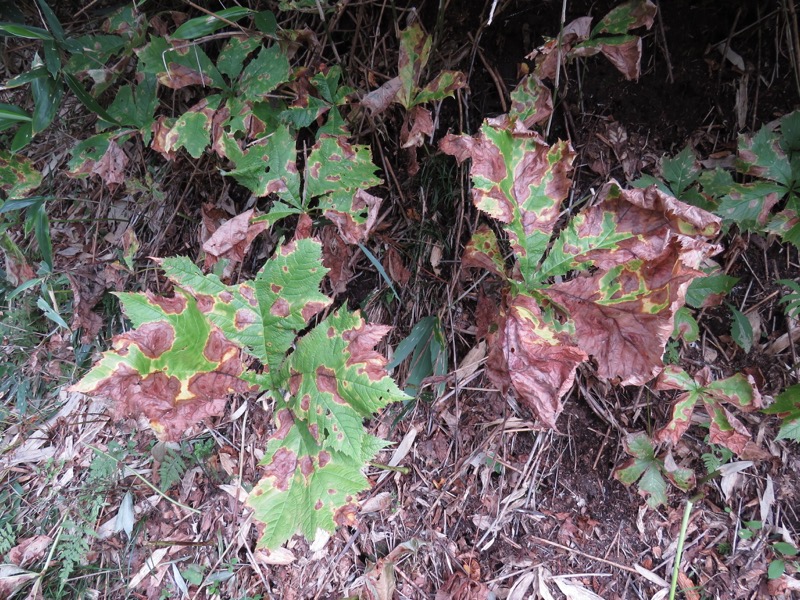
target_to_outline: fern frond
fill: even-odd
[[[781,279],[776,282],[791,289],[791,291],[779,299],[780,303],[785,305],[784,309],[787,316],[794,317],[798,316],[800,313],[800,284],[793,280],[787,279]]]

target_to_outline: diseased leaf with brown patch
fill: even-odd
[[[248,497],[247,504],[253,508],[255,517],[266,525],[258,547],[277,548],[296,533],[301,533],[308,539],[314,539],[318,529],[331,532],[339,525],[353,525],[357,508],[357,494],[370,486],[362,472],[363,464],[382,448],[384,442],[369,436],[363,445],[364,453],[354,456],[332,450],[325,450],[315,441],[306,424],[293,418],[289,409],[282,408],[276,411],[276,432],[270,440],[261,464],[264,468],[264,476]]]
[[[676,242],[671,251],[652,261],[633,260],[604,271],[599,271],[588,277],[579,277],[567,282],[555,284],[542,292],[567,312],[574,322],[576,339],[579,346],[597,361],[598,376],[627,385],[642,385],[658,374],[662,366],[661,357],[674,328],[673,313],[682,305],[689,282],[703,273],[685,267],[681,262]]]
[[[501,277],[505,277],[506,266],[501,252],[498,243],[496,235],[493,230],[486,225],[481,225],[475,232],[465,248],[462,258],[462,265],[466,267],[474,267],[483,268]]]
[[[522,79],[515,89],[510,93],[511,105],[508,115],[512,119],[516,119],[522,122],[526,128],[530,128],[539,123],[546,121],[551,115],[553,108],[551,91],[534,75],[528,75]]]
[[[500,326],[490,357],[497,352],[503,352],[510,382],[517,394],[518,399],[534,411],[537,417],[549,427],[556,429],[556,421],[563,408],[560,398],[572,387],[577,366],[588,358],[582,350],[571,343],[568,333],[557,331],[551,315],[545,316],[536,300],[529,296],[520,294],[514,297]]]
[[[507,119],[487,120],[476,137],[447,135],[439,145],[443,152],[453,155],[460,161],[467,157],[472,158],[471,175],[473,183],[473,201],[479,209],[502,223],[509,236],[509,241],[517,257],[522,276],[527,284],[533,285],[537,266],[547,248],[563,201],[566,197],[571,183],[568,176],[574,155],[567,142],[558,142],[551,147],[546,144],[539,134],[526,130],[522,122],[514,122],[513,129],[507,128]]]
[[[674,366],[667,366],[659,376],[656,388],[662,390],[678,390],[682,392],[676,400],[670,421],[654,435],[659,442],[668,441],[673,444],[677,443],[691,424],[694,408],[699,404],[704,405],[709,421],[710,442],[716,444],[723,445],[740,457],[751,448],[751,436],[744,426],[723,404],[732,405],[747,413],[762,407],[761,396],[751,377],[738,373],[725,379],[713,380],[711,370],[705,366],[692,377],[681,368]]]
[[[225,258],[237,263],[242,262],[254,239],[267,228],[268,224],[265,221],[250,223],[255,209],[251,209],[234,217],[219,227],[203,245],[203,249],[207,254],[204,267],[208,268],[215,264],[221,258]]]
[[[620,383],[641,385],[658,374],[665,345],[672,333],[675,311],[683,305],[689,282],[702,274],[696,267],[721,249],[708,241],[719,232],[720,220],[709,213],[679,201],[655,188],[623,190],[613,181],[603,188],[596,203],[573,217],[553,240],[554,227],[570,185],[568,176],[573,154],[564,142],[548,147],[539,136],[528,131],[521,121],[502,117],[486,122],[476,137],[448,136],[441,143],[442,150],[461,160],[472,158],[471,173],[475,206],[502,223],[516,258],[510,293],[504,298],[498,333],[486,337],[491,350],[486,369],[495,384],[504,390],[513,386],[520,400],[533,408],[544,422],[553,427],[562,407],[560,398],[569,390],[577,364],[590,356],[597,362],[598,376]],[[501,273],[500,265],[478,246],[494,246],[486,229],[467,248],[467,259]],[[554,354],[558,369],[548,373],[545,364]],[[570,279],[548,285],[548,279],[573,275]],[[527,310],[527,318],[521,318],[520,301]],[[537,315],[532,308],[537,302],[541,309]],[[550,317],[542,322],[544,308]],[[591,274],[575,274],[591,268]]]
[[[311,434],[327,448],[348,453],[353,456],[360,455],[365,436],[361,420],[390,403],[405,397],[385,371],[386,359],[372,349],[391,329],[385,326],[367,325],[358,314],[338,311],[330,316],[297,342],[296,349],[287,359],[283,369],[283,379],[287,381],[291,397],[289,405],[294,415],[308,423]]]
[[[367,324],[355,313],[335,312],[297,342],[296,349],[286,360],[281,379],[288,382],[288,394],[285,401],[279,399],[276,414],[276,431],[269,443],[262,464],[266,466],[265,476],[247,499],[258,519],[267,524],[259,545],[275,548],[298,531],[312,539],[318,527],[331,532],[336,525],[352,524],[355,517],[357,493],[369,486],[361,471],[363,465],[385,444],[365,431],[361,421],[389,403],[407,398],[385,372],[386,359],[372,349],[388,331],[388,327]]]
[[[151,294],[118,294],[125,312],[137,329],[113,337],[113,350],[106,352],[100,361],[72,390],[112,399],[112,409],[119,416],[145,416],[160,439],[177,441],[185,431],[208,417],[222,414],[228,394],[245,392],[251,387],[240,378],[243,370],[239,348],[225,338],[220,330],[206,321],[192,297],[178,290],[175,298],[164,298]]]

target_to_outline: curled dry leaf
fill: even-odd
[[[411,277],[411,272],[405,267],[401,255],[391,246],[387,251],[383,261],[384,266],[392,280],[401,286],[406,286]]]
[[[10,562],[19,567],[26,568],[41,559],[50,547],[54,539],[45,535],[39,535],[21,540],[19,544],[10,549],[5,558]]]
[[[242,262],[254,239],[269,226],[265,221],[250,223],[255,210],[251,209],[234,217],[216,229],[209,239],[203,245],[203,249],[207,254],[205,262],[206,269],[212,266],[220,259],[225,258],[237,263]]]

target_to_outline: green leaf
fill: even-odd
[[[44,313],[45,317],[52,321],[59,326],[68,331],[69,331],[69,326],[63,318],[43,297],[39,297],[37,301],[37,307]]]
[[[46,205],[44,201],[40,201],[33,207],[29,211],[29,218],[33,221],[34,227],[34,232],[40,251],[43,261],[52,269],[53,265],[52,246],[50,231],[49,218],[46,211]]]
[[[0,30],[12,36],[28,39],[49,40],[53,40],[54,38],[47,30],[37,27],[33,27],[15,23],[0,23]]]
[[[224,155],[234,163],[235,169],[222,174],[232,177],[259,197],[275,194],[297,209],[301,208],[300,187],[300,178],[296,164],[296,140],[289,128],[280,124],[271,135],[261,139],[244,151],[233,136],[223,133],[220,139],[220,146]]]
[[[64,73],[64,79],[70,89],[83,104],[93,112],[103,119],[115,125],[119,125],[114,117],[109,114],[85,89],[78,79],[69,73]]]
[[[800,151],[800,111],[795,111],[781,118],[781,147],[786,154],[794,152]]]
[[[56,80],[51,77],[35,78],[31,83],[31,89],[35,104],[31,124],[33,136],[45,129],[51,124],[57,113],[60,106],[64,91],[61,82]]]
[[[686,303],[693,308],[701,308],[718,304],[721,299],[730,291],[739,280],[739,278],[723,274],[717,274],[704,277],[693,280],[688,289],[686,295]]]
[[[728,303],[733,319],[731,329],[731,337],[747,354],[752,347],[753,341],[753,331],[751,323],[744,314]]]
[[[12,140],[10,148],[11,152],[14,153],[18,152],[32,140],[33,136],[32,123],[23,123],[18,129]]]
[[[686,146],[678,155],[671,159],[665,157],[662,161],[661,170],[665,180],[668,182],[675,195],[680,198],[689,186],[695,182],[701,170],[696,162],[696,158],[690,146]]]
[[[306,162],[305,179],[306,188],[304,201],[306,204],[314,197],[332,194],[338,196],[345,193],[352,200],[358,190],[364,190],[381,184],[382,180],[376,176],[377,167],[373,163],[369,146],[361,145],[350,145],[345,136],[322,136],[312,149]],[[338,204],[342,201],[330,197],[325,201],[330,205]]]
[[[774,414],[780,416],[783,421],[778,434],[775,440],[785,439],[789,439],[800,443],[800,383],[789,387],[776,397],[775,402],[762,411],[768,414]]]
[[[182,24],[171,36],[173,39],[190,40],[209,35],[229,25],[226,21],[231,22],[235,22],[255,12],[246,8],[238,6],[221,10],[209,15],[204,16],[191,19]]]
[[[780,578],[784,574],[785,570],[785,562],[782,560],[774,560],[770,562],[767,572],[768,579],[772,580]]]
[[[51,76],[45,67],[41,63],[37,66],[35,66],[30,70],[14,77],[5,82],[1,89],[12,89],[32,82],[37,79],[50,78]]]
[[[797,316],[800,311],[800,285],[798,282],[788,279],[780,279],[775,282],[790,288],[790,292],[779,299],[779,303],[784,305],[784,310],[787,315],[792,317]]]
[[[0,150],[0,187],[8,199],[20,198],[40,185],[42,181],[42,175],[34,166],[32,161],[26,157],[16,155],[4,150]]]
[[[46,22],[52,33],[57,40],[63,41],[65,37],[64,29],[54,13],[45,0],[37,0],[37,3]]]
[[[171,129],[166,135],[164,150],[168,152],[184,148],[195,159],[200,158],[210,142],[212,119],[221,101],[221,96],[216,94],[204,98],[177,119]]]
[[[243,69],[238,85],[238,89],[245,99],[253,101],[262,100],[282,83],[286,83],[289,79],[289,64],[286,55],[277,44],[267,48],[262,48],[257,56]]]
[[[602,34],[623,34],[630,30],[643,26],[651,28],[657,8],[653,3],[647,0],[630,0],[615,7],[600,20],[591,31],[590,37],[595,37]]]
[[[652,440],[643,432],[628,434],[623,443],[626,452],[634,457],[621,466],[615,469],[613,473],[614,477],[625,485],[631,485],[638,480],[640,489],[647,497],[647,504],[653,508],[668,504],[667,491],[667,485],[661,473],[663,466],[663,462],[656,458]]]
[[[772,543],[773,550],[785,557],[792,557],[797,555],[799,551],[797,547],[792,544],[785,542],[779,542],[781,541]]]
[[[133,127],[141,130],[148,141],[151,134],[150,129],[153,122],[153,118],[158,102],[156,77],[152,74],[144,74],[141,80],[136,86],[126,85],[120,87],[112,103],[108,108],[108,113],[119,125]]]
[[[31,116],[26,112],[17,106],[10,104],[0,103],[0,119],[16,122],[31,122]]]
[[[255,14],[254,22],[257,28],[263,33],[268,36],[273,36],[277,33],[278,27],[276,17],[272,11],[262,11]]]
[[[248,56],[261,47],[262,41],[258,36],[234,36],[229,39],[222,48],[218,57],[216,65],[219,71],[232,79],[236,78],[241,74],[244,63]]]

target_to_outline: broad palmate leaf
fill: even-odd
[[[311,539],[319,528],[327,530],[354,520],[356,495],[369,486],[361,469],[385,443],[367,433],[362,421],[391,402],[407,399],[386,372],[386,359],[373,349],[391,328],[366,323],[358,313],[337,310],[301,336],[313,318],[332,301],[318,291],[325,272],[319,241],[299,238],[279,248],[253,280],[228,286],[214,275],[205,275],[187,258],[170,258],[159,262],[176,289],[173,299],[148,294],[120,294],[124,307],[136,330],[115,337],[114,346],[74,389],[111,399],[118,415],[146,416],[160,437],[176,441],[186,429],[209,416],[222,414],[228,394],[255,391],[268,394],[275,402],[275,432],[267,442],[264,458],[265,476],[255,488],[249,502],[266,526],[260,545],[274,548],[299,531]],[[243,370],[242,350],[264,365],[261,373]]]
[[[251,387],[240,378],[243,368],[240,349],[225,337],[219,329],[204,318],[195,299],[178,289],[174,298],[165,298],[151,294],[119,294],[124,311],[136,329],[113,337],[113,346],[84,378],[73,387],[77,391],[107,398],[112,401],[112,410],[119,416],[144,416],[161,439],[175,441],[188,429],[208,417],[222,414],[228,394],[243,393]]]

